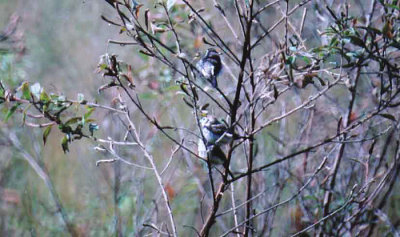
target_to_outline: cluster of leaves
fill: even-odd
[[[65,134],[61,142],[62,147],[64,152],[70,151],[69,150],[68,144],[74,140],[78,140],[84,137],[92,137],[95,130],[98,130],[98,125],[94,124],[94,119],[91,118],[94,108],[90,106],[85,106],[85,112],[80,116],[78,116],[74,113],[68,113],[67,109],[75,107],[76,109],[82,105],[86,105],[87,103],[82,94],[78,94],[76,101],[69,100],[63,95],[59,95],[51,93],[47,93],[43,87],[38,83],[31,85],[27,82],[23,82],[16,90],[7,89],[3,83],[0,84],[0,104],[5,103],[5,116],[4,120],[7,121],[12,117],[15,112],[20,112],[22,115],[22,123],[35,127],[43,127],[43,142],[45,144],[53,126],[58,125],[59,130]],[[27,122],[27,117],[34,119],[39,123],[33,123]],[[32,114],[32,109],[40,113],[40,115]]]
[[[375,60],[382,66],[386,64],[386,67],[395,67],[384,58],[391,52],[400,49],[399,19],[395,15],[394,10],[390,11],[391,4],[385,4],[385,15],[382,16],[382,21],[381,30],[370,25],[366,26],[363,24],[359,24],[361,19],[353,16],[348,16],[348,13],[342,11],[341,16],[337,16],[328,6],[327,8],[334,19],[334,24],[329,27],[324,34],[329,37],[329,43],[313,50],[319,57],[325,61],[329,61],[331,56],[338,56],[342,57],[347,61],[343,63],[343,68],[349,68],[357,66],[368,66],[368,60]],[[385,68],[379,68],[382,70]],[[339,65],[334,66],[339,67]]]

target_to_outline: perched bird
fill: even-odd
[[[215,145],[209,145],[205,146],[203,140],[201,139],[199,139],[198,144],[198,155],[203,158],[205,159],[209,159],[210,163],[213,165],[222,165],[225,163],[227,159],[225,154],[220,147],[221,146]]]
[[[228,133],[228,128],[225,124],[221,122],[215,117],[211,115],[207,115],[207,116],[200,119],[200,123],[202,134],[203,135],[206,142],[206,146],[213,145],[220,145],[228,143],[232,140],[233,136],[232,133]]]
[[[215,49],[211,48],[209,48],[206,52],[204,56],[200,59],[196,65],[196,67],[199,72],[201,77],[210,82],[214,88],[218,88],[217,77],[221,71],[222,67],[221,59],[219,55],[221,55]]]

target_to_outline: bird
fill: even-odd
[[[197,62],[196,67],[201,77],[210,82],[214,88],[217,88],[218,86],[217,78],[221,71],[222,67],[221,59],[219,55],[221,55],[213,48],[209,48],[201,59]]]
[[[198,144],[198,154],[201,158],[209,160],[210,164],[215,165],[224,165],[227,160],[225,153],[222,150],[219,145],[204,145],[204,143],[202,139],[199,139]]]
[[[233,139],[233,134],[228,131],[228,129],[227,125],[218,120],[215,116],[211,115],[208,115],[202,118],[201,118],[199,122],[200,124],[202,136],[203,136],[206,144],[206,146],[213,145],[220,145],[228,143]]]

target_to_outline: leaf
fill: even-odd
[[[381,116],[387,119],[394,121],[396,121],[396,119],[393,115],[389,114],[378,114]]]
[[[47,137],[48,137],[51,131],[52,127],[53,126],[48,126],[44,131],[42,137],[43,137],[43,141],[44,145],[45,145],[47,141]]]
[[[203,105],[200,110],[206,110],[209,106],[211,104],[207,103]]]
[[[18,103],[16,104],[9,109],[5,117],[4,121],[7,122],[9,118],[13,115],[16,110],[16,109],[22,104]]]
[[[194,41],[193,46],[195,49],[199,49],[202,45],[203,43],[202,38],[201,36],[197,36]]]
[[[394,10],[399,10],[400,12],[400,8],[397,6],[393,4],[387,4],[386,7],[396,9]]]
[[[294,65],[292,64],[294,64],[296,60],[296,56],[289,56],[287,59],[286,64]]]
[[[191,108],[195,108],[194,107],[189,101],[188,102],[184,96],[183,99],[183,100],[185,103],[186,104]]]
[[[186,86],[185,84],[180,84],[180,87],[183,92],[187,95],[190,96],[189,92],[187,91]]]
[[[24,82],[21,87],[22,92],[23,96],[24,99],[29,100],[31,97],[30,91],[29,84],[28,82]]]
[[[33,84],[30,88],[31,92],[35,97],[39,99],[40,97],[40,93],[41,95],[42,88],[39,83],[37,83]]]
[[[379,35],[383,33],[378,29],[373,27],[358,26],[357,28],[363,29],[368,31]]]
[[[304,55],[301,59],[307,64],[310,64],[311,62],[310,58],[305,56]]]
[[[176,0],[168,0],[167,5],[167,9],[169,10],[173,7],[176,2]]]
[[[74,117],[68,120],[67,119],[67,123],[66,121],[65,124],[66,126],[71,125],[77,123],[81,121],[81,117]]]
[[[350,38],[351,42],[356,45],[364,48],[365,46],[365,44],[363,40],[355,36],[351,35],[347,37]]]
[[[50,98],[47,93],[43,90],[42,91],[40,95],[40,100],[45,103],[49,102],[50,100]]]
[[[172,85],[167,87],[162,91],[167,92],[175,92],[179,90],[180,88],[180,86],[178,85]]]
[[[332,47],[336,47],[339,43],[339,41],[337,37],[333,37],[330,42],[329,46]]]
[[[148,7],[145,11],[145,21],[146,29],[149,30],[149,11]]]
[[[199,100],[199,96],[198,96],[196,88],[194,88],[196,87],[192,88],[192,91],[194,99],[197,101]]]
[[[127,68],[127,72],[128,70],[127,74],[127,78],[129,82],[131,87],[135,87],[134,81],[133,80],[133,76],[132,69],[131,65],[128,65]]]
[[[69,152],[68,141],[69,140],[67,135],[65,135],[62,140],[61,143],[62,148],[64,153],[65,153]]]
[[[31,104],[30,104],[24,109],[23,113],[22,124],[23,126],[25,124],[27,112],[31,106]]]
[[[107,68],[109,66],[107,64],[103,63],[104,64],[99,64],[98,67],[100,70],[103,70]]]
[[[153,99],[157,98],[157,93],[151,92],[146,92],[139,94],[139,98],[142,99]]]
[[[144,4],[138,4],[137,6],[136,4],[135,11],[135,15],[137,19],[139,17],[140,9],[143,5]]]
[[[156,25],[156,24],[151,23],[151,29],[153,34],[159,33],[163,33],[167,31],[167,29]]]
[[[276,101],[277,97],[278,99],[279,93],[274,83],[273,87],[274,93],[274,97]]]
[[[139,50],[140,53],[148,56],[152,57],[155,56],[151,53],[143,50]]]
[[[165,186],[165,190],[167,194],[170,201],[171,201],[175,198],[176,194],[176,192],[173,187],[172,185],[168,184]]]
[[[87,111],[84,115],[84,119],[88,119],[91,115],[95,109],[96,108],[90,107],[89,108],[88,106]]]

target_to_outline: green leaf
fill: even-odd
[[[13,115],[16,110],[21,104],[19,103],[16,104],[11,107],[11,109],[9,109],[5,117],[4,121],[7,122],[9,118]]]
[[[67,135],[65,135],[62,140],[61,143],[62,148],[64,153],[70,152],[69,151],[68,142],[69,140]]]
[[[387,4],[386,7],[395,9],[400,11],[400,8],[398,6],[391,4]]]
[[[381,116],[387,119],[394,121],[396,121],[396,119],[393,115],[389,114],[378,114]]]
[[[336,47],[338,45],[339,41],[337,37],[333,37],[330,42],[329,46],[332,47]]]
[[[80,122],[82,118],[80,117],[75,117],[71,118],[65,122],[66,127],[67,126]]]
[[[22,124],[25,124],[27,112],[31,106],[31,104],[30,104],[24,109],[23,114]]]
[[[21,87],[22,92],[23,94],[23,98],[27,100],[29,100],[31,97],[30,91],[29,84],[28,82],[24,82]]]
[[[109,66],[107,64],[103,63],[104,64],[100,64],[99,67],[102,71],[103,70],[107,68]]]
[[[365,47],[365,44],[363,40],[355,36],[351,35],[347,37],[350,38],[351,42],[356,45],[361,47]]]
[[[139,94],[139,98],[142,99],[153,99],[157,98],[157,94],[153,92],[147,92]]]
[[[88,106],[87,111],[84,115],[84,119],[85,119],[89,118],[95,109],[96,108],[90,107],[89,108]]]
[[[52,127],[52,126],[53,125],[49,126],[44,130],[42,137],[43,137],[43,141],[44,145],[45,145],[47,141],[47,137],[48,137],[51,131]]]
[[[296,56],[289,56],[287,59],[286,64],[294,65],[292,64],[294,64],[296,60]]]
[[[167,87],[163,90],[166,92],[173,92],[177,91],[181,88],[180,85],[174,85]]]
[[[309,58],[305,56],[304,55],[301,59],[307,64],[310,64],[311,62],[310,58]]]
[[[47,93],[43,90],[42,91],[40,95],[40,100],[45,103],[49,102],[50,100],[50,98]]]

